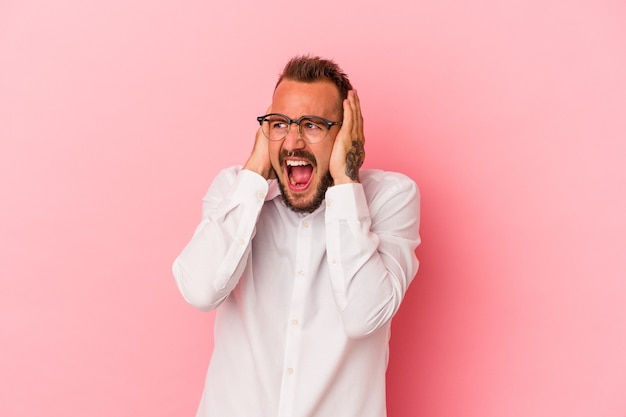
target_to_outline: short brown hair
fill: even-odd
[[[282,72],[276,85],[276,88],[284,79],[301,82],[310,83],[323,80],[328,80],[335,84],[338,88],[341,100],[347,99],[348,91],[353,88],[347,76],[343,71],[334,61],[320,58],[319,56],[302,55],[294,57],[287,63]]]

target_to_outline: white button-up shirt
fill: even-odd
[[[253,172],[234,167],[222,171],[212,184],[203,201],[203,218],[191,240],[174,263],[173,272],[179,288],[185,299],[197,308],[208,311],[216,308],[214,348],[197,417],[382,417],[386,416],[385,383],[390,322],[419,266],[414,252],[419,242],[419,193],[416,184],[404,175],[376,170],[361,170],[361,184],[346,184],[330,187],[320,208],[309,214],[296,213],[285,206],[275,180],[268,181]]]

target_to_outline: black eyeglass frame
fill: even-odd
[[[279,116],[284,119],[288,122],[290,126],[295,123],[298,127],[299,134],[301,134],[300,128],[300,124],[303,120],[308,119],[318,119],[324,122],[327,128],[326,135],[334,125],[342,126],[342,122],[337,122],[331,121],[320,116],[310,115],[304,115],[297,119],[292,119],[287,116],[283,114],[277,113],[272,113],[261,116],[257,116],[257,120],[262,127],[264,121],[268,121],[269,123],[268,117],[273,116]],[[284,137],[277,141],[283,140],[289,134],[289,128]],[[321,143],[325,137],[320,140]],[[265,132],[263,132],[266,137]],[[269,141],[271,139],[268,137]]]

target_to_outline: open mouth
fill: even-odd
[[[302,191],[306,189],[312,181],[313,175],[313,167],[309,162],[302,160],[286,159],[285,164],[289,188],[293,191]]]

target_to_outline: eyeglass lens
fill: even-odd
[[[301,120],[298,126],[300,134],[304,140],[310,143],[317,143],[324,139],[328,131],[327,125],[323,119],[314,117],[306,117]],[[283,140],[287,135],[291,127],[290,121],[282,116],[272,115],[265,119],[264,123],[262,125],[264,135],[270,140],[275,141]]]

